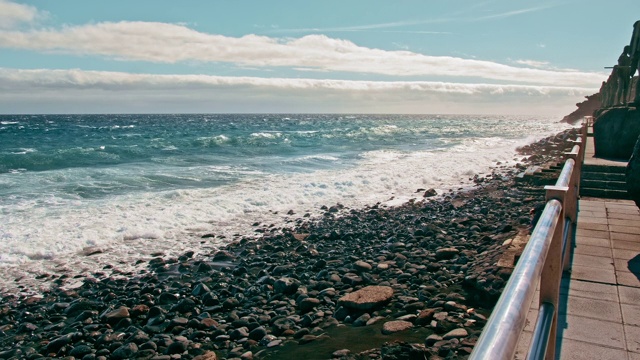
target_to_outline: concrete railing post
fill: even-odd
[[[569,188],[568,186],[545,186],[547,201],[554,199],[558,200],[563,204],[559,220],[554,230],[553,237],[549,250],[545,264],[542,271],[540,283],[540,305],[546,302],[552,304],[555,310],[559,308],[559,296],[562,273],[562,265],[563,261],[562,254],[562,249],[564,225],[566,220],[564,206]],[[555,359],[555,347],[557,328],[557,321],[558,315],[556,310],[553,318],[546,355],[544,359],[551,360]]]

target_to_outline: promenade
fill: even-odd
[[[580,198],[576,237],[571,250],[570,271],[564,273],[561,286],[556,347],[557,359],[640,360],[640,212],[632,201],[584,197]],[[527,324],[520,338],[515,359],[525,359],[538,309],[538,296],[531,305],[527,318]],[[627,164],[593,158],[593,138],[588,138],[584,164],[596,164],[622,166]]]

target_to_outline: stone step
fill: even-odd
[[[581,175],[581,179],[597,180],[608,181],[618,181],[625,182],[625,173],[617,173],[595,172],[585,172],[583,171]]]
[[[598,165],[592,165],[584,164],[582,168],[583,173],[587,172],[596,173],[614,173],[623,174],[627,171],[625,166],[620,166]]]
[[[612,190],[616,190],[627,191],[627,185],[625,181],[615,181],[595,179],[588,179],[582,178],[580,186],[584,188],[599,189]]]
[[[630,198],[626,190],[625,191],[619,190],[597,189],[580,187],[580,195],[583,197],[593,197],[613,199],[625,199],[629,200]]]
[[[542,171],[542,172],[547,173],[556,173],[560,171],[560,169],[547,168],[543,168]]]

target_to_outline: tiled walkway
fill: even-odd
[[[640,360],[640,212],[632,201],[589,198],[580,199],[576,240],[572,250],[571,273],[563,278],[558,323],[557,355],[559,359]],[[516,359],[524,359],[537,314],[538,301],[536,297],[531,307],[528,317],[528,323],[522,335]]]

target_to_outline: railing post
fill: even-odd
[[[545,186],[546,194],[546,201],[555,199],[559,201],[563,204],[559,220],[555,228],[546,261],[542,271],[540,282],[540,295],[539,304],[548,303],[552,304],[556,310],[553,319],[545,359],[550,360],[555,359],[555,350],[557,323],[559,303],[559,296],[562,273],[562,262],[563,264],[562,251],[563,235],[565,219],[565,213],[564,206],[566,197],[569,190],[569,186]]]
[[[571,242],[577,221],[578,209],[578,196],[580,192],[580,188],[582,161],[582,157],[585,145],[578,140],[575,142],[578,149],[577,153],[575,150],[575,145],[573,151],[566,153],[567,159],[574,159],[574,168],[568,185],[568,189],[563,202],[563,208],[565,219],[571,221],[571,226],[565,227],[570,233],[564,235],[567,240],[566,249],[564,249],[563,268],[564,271],[569,270],[570,264]]]
[[[575,181],[573,181],[576,188],[576,197],[579,193],[580,183],[581,170],[583,162],[584,157],[584,153],[586,146],[586,142],[579,138],[571,142],[574,144],[574,150],[576,145],[578,148],[577,154],[572,148],[572,151],[568,153],[565,153],[566,159],[573,159],[575,162],[574,168],[574,172],[571,179],[578,179]]]
[[[590,116],[586,116],[582,125],[581,132],[581,137],[584,143],[585,142],[586,144],[586,139],[588,135],[588,128],[591,124],[592,120],[592,117]]]

